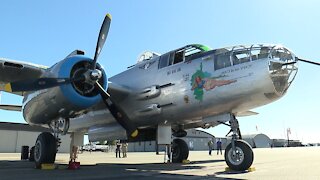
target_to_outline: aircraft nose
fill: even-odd
[[[284,47],[280,46],[275,46],[275,47],[271,49],[269,56],[270,59],[269,64],[269,73],[276,91],[280,94],[283,95],[287,90],[291,84],[295,77],[298,69],[297,62],[295,55],[289,50]]]

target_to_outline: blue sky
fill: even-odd
[[[193,0],[158,0],[150,1],[146,0],[126,1],[122,0],[106,1],[87,1],[83,0],[73,1],[51,1],[31,0],[27,1],[3,0],[0,4],[0,57],[16,59],[49,66],[62,59],[74,49],[84,49],[89,57],[93,57],[98,33],[102,20],[107,12],[112,14],[112,22],[109,35],[99,61],[106,69],[109,76],[117,74],[136,62],[138,55],[145,50],[151,50],[161,53],[192,43],[205,44],[213,48],[242,44],[263,43],[275,43],[284,45],[293,51],[297,56],[320,62],[319,47],[320,33],[320,2],[315,0],[298,1],[293,0],[281,1],[272,0],[264,1],[242,0],[237,1]],[[285,128],[291,128],[292,138],[301,140],[305,142],[320,142],[320,134],[318,130],[320,125],[318,116],[320,99],[319,95],[320,85],[320,67],[300,63],[298,75],[289,90],[286,96],[274,103],[255,109],[260,115],[250,117],[240,118],[240,126],[243,134],[262,132],[273,138],[285,138]],[[15,122],[24,122],[22,114],[14,112],[8,112],[0,110],[0,121]],[[22,98],[2,93],[2,103],[9,104],[21,104]],[[217,136],[223,136],[230,130],[222,125],[208,131]]]

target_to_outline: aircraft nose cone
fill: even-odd
[[[271,58],[269,62],[269,70],[270,76],[274,85],[276,92],[282,95],[286,92],[289,87],[294,79],[297,73],[298,68],[297,63],[296,57],[295,56],[292,52],[287,49],[283,47],[276,47],[271,50],[270,54]]]

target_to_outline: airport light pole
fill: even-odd
[[[290,147],[289,140],[289,134],[291,134],[291,132],[290,128],[287,128],[287,147]]]

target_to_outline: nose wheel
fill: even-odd
[[[225,154],[225,160],[227,164],[232,170],[241,171],[247,170],[252,164],[253,162],[253,157],[254,157],[252,149],[248,143],[242,140],[235,140],[234,143],[234,148],[232,148],[232,143],[231,143],[226,147]]]
[[[232,132],[232,136],[231,143],[226,147],[225,154],[225,160],[230,169],[238,171],[242,171],[246,170],[251,166],[253,162],[254,156],[252,149],[252,147],[246,142],[242,140],[241,139],[241,135],[238,121],[235,117],[233,115],[229,122],[229,124],[223,123],[224,124],[230,126],[231,129],[227,135]]]

